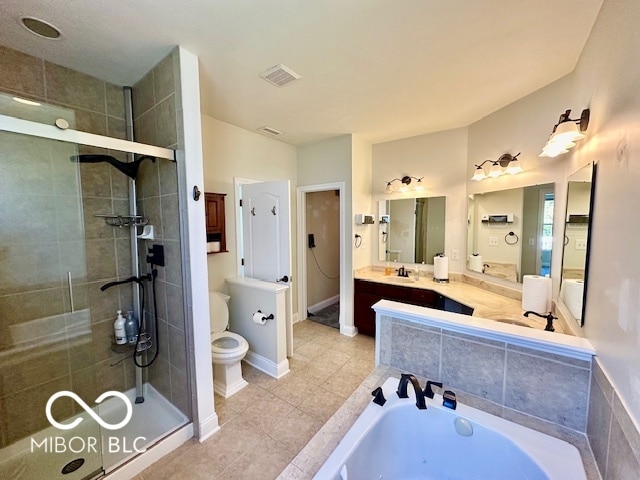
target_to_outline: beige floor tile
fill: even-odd
[[[306,380],[304,373],[300,374],[291,374],[289,375],[279,382],[277,386],[271,390],[273,394],[294,406],[296,406],[303,402],[314,393],[318,386]]]
[[[223,473],[229,480],[269,480],[276,479],[281,472],[286,468],[295,455],[287,449],[280,443],[272,439],[265,434],[263,441],[260,447],[246,453],[226,469]]]
[[[255,427],[264,432],[268,432],[286,415],[294,408],[293,405],[269,392],[265,390],[263,394],[255,400],[251,407],[244,412],[242,418],[249,422]]]
[[[191,440],[147,469],[135,480],[194,479],[254,480],[258,479],[307,480],[312,478],[301,465],[289,464],[310,441],[322,426],[336,411],[348,396],[374,368],[374,341],[371,337],[358,336],[351,338],[343,336],[335,329],[306,320],[294,325],[294,355],[289,359],[290,373],[278,380],[243,362],[243,375],[250,385],[227,399],[217,395],[213,398],[221,430],[202,444]],[[341,432],[335,432],[334,436],[326,441],[336,442]]]
[[[269,433],[272,438],[281,443],[289,450],[297,453],[302,449],[319,429],[322,426],[323,422],[296,408],[287,414]]]
[[[307,399],[304,403],[299,406],[301,410],[315,418],[324,422],[329,419],[342,404],[346,400],[342,397],[321,388],[318,388],[312,396]]]

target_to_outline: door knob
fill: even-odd
[[[276,280],[276,282],[279,282],[288,283],[290,279],[291,278],[286,275],[285,275],[281,278]]]

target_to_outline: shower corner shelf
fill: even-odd
[[[104,214],[95,214],[94,217],[104,218],[107,225],[118,227],[138,227],[145,226],[148,222],[148,218],[141,215],[126,215]]]

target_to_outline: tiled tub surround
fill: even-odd
[[[585,451],[591,380],[592,357],[596,352],[586,339],[530,329],[523,329],[478,318],[386,301],[382,301],[375,305],[377,321],[376,363],[416,374],[423,378],[442,381],[446,387],[456,391],[461,402],[562,438],[581,448],[586,471],[595,470],[592,458]],[[596,473],[591,473],[592,478],[598,478]]]
[[[587,433],[595,459],[600,470],[603,480],[626,479],[637,479],[640,474],[640,429],[629,416],[625,407],[596,358],[593,362]]]
[[[511,320],[525,323],[535,329],[543,330],[547,321],[536,316],[524,317],[521,305],[522,291],[489,282],[470,276],[458,274],[450,274],[450,283],[434,283],[432,274],[420,270],[420,279],[415,279],[415,270],[410,270],[410,279],[399,278],[395,272],[390,275],[384,275],[384,267],[370,266],[355,271],[355,278],[390,285],[432,290],[460,303],[464,304],[474,309],[473,316],[496,320]],[[555,332],[560,333],[571,334],[571,330],[564,324],[565,320],[561,318],[554,322]]]

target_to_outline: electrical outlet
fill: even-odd
[[[459,260],[459,250],[455,249],[452,249],[451,252],[451,256],[452,260]]]
[[[529,238],[528,241],[529,246],[533,247],[534,245],[535,247],[535,238]]]
[[[586,239],[576,239],[575,242],[575,249],[578,250],[586,250],[586,243],[587,243]]]
[[[498,246],[499,244],[499,238],[495,236],[489,236],[488,241],[489,239],[489,246]]]

